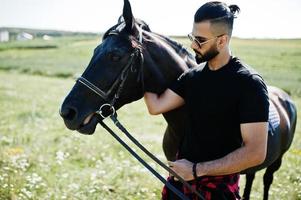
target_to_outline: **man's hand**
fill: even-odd
[[[186,181],[189,181],[194,179],[192,170],[193,164],[193,163],[185,159],[181,159],[174,162],[170,161],[168,161],[168,164],[173,171],[174,171]],[[176,181],[178,179],[174,177]]]

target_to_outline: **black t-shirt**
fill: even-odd
[[[184,99],[188,110],[189,120],[184,138],[180,147],[178,157],[187,159],[193,162],[200,162],[212,160],[220,158],[242,146],[242,139],[240,129],[240,124],[244,123],[259,122],[268,122],[268,116],[269,105],[267,88],[261,77],[253,70],[243,63],[237,58],[231,58],[228,64],[215,71],[210,70],[207,63],[204,67],[198,67],[190,70],[182,74],[174,84],[169,88]]]

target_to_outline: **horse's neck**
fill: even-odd
[[[186,70],[196,65],[192,59],[191,55],[181,46],[167,38],[156,34],[147,33],[147,39],[145,43],[144,54],[145,82],[146,90],[158,93],[162,92],[177,78]]]

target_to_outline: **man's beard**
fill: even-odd
[[[197,64],[199,64],[203,62],[206,62],[212,59],[219,54],[219,51],[215,48],[212,46],[208,51],[203,54],[200,53],[195,50],[194,50],[196,54],[195,57],[195,61],[196,59]]]

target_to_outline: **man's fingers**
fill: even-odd
[[[175,172],[176,172],[174,166],[175,168],[175,162],[169,161],[168,160],[168,164],[172,171],[173,170]],[[179,181],[179,179],[178,179],[173,175],[170,173],[169,172],[169,176],[173,178],[175,182],[176,181]]]
[[[169,167],[173,167],[174,166],[174,162],[170,161],[167,161],[167,162],[169,166]]]

